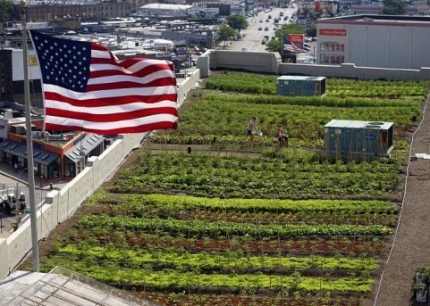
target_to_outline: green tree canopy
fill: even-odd
[[[405,3],[402,1],[404,0],[383,0],[383,7],[382,14],[391,15],[401,15],[405,14],[406,10],[405,9]]]
[[[236,30],[240,31],[246,29],[249,25],[249,24],[245,17],[240,15],[236,15],[238,14],[234,15],[231,15],[227,17],[227,22],[230,27]]]
[[[273,39],[266,43],[266,51],[273,52],[277,52],[281,53],[283,48],[283,39],[288,37],[289,34],[303,34],[303,30],[301,26],[294,24],[290,24],[292,25],[285,25],[283,26],[275,32],[275,35],[276,39]]]
[[[315,23],[312,23],[306,31],[306,35],[312,37],[313,37],[317,36],[317,28]]]
[[[8,0],[0,0],[0,22],[2,23],[6,21],[10,20],[13,7],[12,3]]]
[[[229,26],[225,25],[221,25],[218,32],[219,38],[220,40],[224,42],[235,36],[236,33],[234,29]]]

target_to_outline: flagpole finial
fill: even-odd
[[[25,15],[26,12],[25,11],[26,5],[27,7],[27,1],[25,0],[20,0],[21,14],[24,15]]]

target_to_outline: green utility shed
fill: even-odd
[[[306,76],[282,76],[277,78],[276,87],[276,91],[278,95],[289,96],[321,96],[325,94],[326,86],[326,77]]]
[[[349,120],[337,120],[335,119],[326,124],[324,130],[324,138],[325,148],[327,155],[339,157],[343,156],[356,157],[373,157],[390,156],[393,146],[394,123],[390,122],[363,121]]]

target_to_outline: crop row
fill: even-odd
[[[266,237],[259,239],[252,240],[249,236],[236,236],[233,234],[228,237],[218,234],[216,238],[211,238],[211,233],[207,232],[206,235],[200,238],[187,238],[181,234],[171,236],[165,233],[150,234],[145,232],[116,230],[97,228],[89,231],[83,227],[78,230],[73,232],[68,235],[65,243],[83,243],[89,246],[96,246],[108,244],[118,244],[124,247],[128,245],[132,248],[148,249],[151,253],[153,249],[172,248],[185,249],[189,252],[196,253],[204,251],[220,253],[227,252],[239,252],[258,255],[262,254],[278,256],[298,255],[303,256],[314,254],[330,255],[335,256],[339,255],[350,256],[370,256],[379,255],[385,247],[384,241],[373,236],[363,237],[342,238],[337,237],[324,237],[324,239],[314,239],[307,237],[302,237],[297,240],[282,240],[278,237]],[[85,237],[92,237],[89,239]]]
[[[304,222],[310,224],[326,224],[330,223],[339,224],[354,224],[359,225],[378,224],[388,226],[395,226],[396,222],[396,218],[395,215],[380,214],[366,214],[362,215],[356,214],[350,214],[346,212],[333,214],[329,213],[310,213],[302,212],[294,214],[259,213],[237,213],[233,212],[215,213],[202,210],[198,210],[174,212],[157,209],[149,211],[147,216],[153,216],[162,215],[171,218],[189,220],[202,220],[210,222],[222,221],[231,222],[239,222],[261,224],[299,224]]]
[[[56,256],[69,255],[84,258],[93,257],[97,260],[107,260],[111,262],[116,262],[121,265],[127,265],[128,268],[139,268],[163,266],[169,269],[173,269],[184,272],[189,271],[226,271],[230,272],[234,269],[238,270],[244,270],[248,269],[257,270],[267,270],[271,269],[280,272],[286,270],[290,270],[320,269],[322,274],[328,274],[336,270],[337,274],[341,270],[354,271],[357,273],[367,272],[369,273],[377,267],[377,260],[374,258],[352,258],[339,256],[331,257],[321,256],[315,255],[307,257],[296,257],[292,256],[282,257],[273,257],[264,255],[256,256],[243,256],[242,252],[210,253],[205,252],[195,253],[189,253],[182,249],[170,249],[168,248],[156,249],[150,251],[138,249],[127,250],[120,246],[116,247],[112,245],[93,247],[88,247],[78,243],[77,245],[68,245],[59,249]]]
[[[302,276],[296,272],[289,276],[283,275],[269,275],[260,273],[256,274],[204,274],[192,271],[186,272],[171,270],[152,271],[151,269],[138,269],[121,266],[114,262],[108,260],[104,260],[100,263],[96,258],[90,257],[80,257],[74,260],[68,260],[67,257],[58,257],[54,256],[48,265],[60,265],[86,275],[99,281],[120,286],[126,284],[131,287],[142,287],[146,286],[155,289],[186,290],[190,292],[212,292],[220,290],[222,288],[231,288],[238,291],[245,289],[262,290],[260,289],[277,290],[283,288],[294,291],[300,291],[315,292],[323,291],[357,293],[365,293],[370,291],[372,286],[373,282],[368,276],[332,278],[330,275],[317,277],[310,277]]]
[[[423,95],[421,95],[417,98],[387,99],[380,99],[358,98],[351,97],[343,98],[333,97],[303,96],[290,96],[268,95],[228,95],[216,92],[208,92],[201,95],[201,100],[216,101],[222,101],[232,103],[245,103],[248,105],[258,104],[271,105],[285,105],[329,107],[346,108],[369,107],[404,107],[418,109],[423,100]]]
[[[167,211],[175,211],[200,209],[204,209],[218,213],[223,212],[230,213],[231,211],[255,213],[262,212],[275,212],[276,214],[289,213],[312,213],[331,212],[336,213],[344,211],[351,213],[356,213],[360,214],[377,212],[382,213],[393,213],[395,210],[393,203],[386,201],[329,200],[304,200],[300,201],[273,199],[232,199],[204,198],[188,196],[179,196],[158,194],[142,195],[137,194],[116,196],[107,194],[102,197],[110,203],[116,204],[113,207],[121,210],[140,214],[149,207],[163,208]],[[120,211],[114,210],[115,215]]]
[[[222,221],[264,224],[272,223],[277,224],[294,224],[298,223],[325,224],[331,223],[340,224],[378,224],[394,226],[396,221],[394,205],[389,202],[378,201],[316,200],[299,201],[268,199],[266,204],[262,199],[213,199],[167,195],[129,195],[105,198],[106,204],[115,204],[107,207],[105,213],[111,215],[125,215],[137,217],[155,217],[160,216],[177,219],[191,219],[209,221]]]
[[[339,79],[328,79],[326,83],[327,95],[341,95],[336,89],[341,88],[345,88],[351,91],[350,96],[373,97],[387,97],[414,96],[419,95],[423,97],[426,94],[428,85],[426,82],[401,82],[389,81],[385,82],[381,81],[377,83],[362,81],[357,82],[351,81],[339,81]],[[212,76],[206,83],[206,88],[224,91],[241,92],[247,93],[276,94],[276,82],[277,76],[268,77],[266,76],[251,76],[241,73],[228,73]]]
[[[156,218],[131,218],[124,216],[110,216],[102,214],[100,215],[87,215],[80,219],[78,223],[79,227],[98,227],[109,228],[112,230],[120,230],[118,229],[158,232],[164,232],[173,235],[183,234],[186,237],[204,237],[206,232],[211,233],[214,237],[220,235],[227,236],[234,235],[238,236],[261,237],[277,237],[280,239],[285,239],[290,237],[309,236],[327,236],[342,235],[351,236],[374,235],[387,235],[391,233],[392,229],[383,225],[335,225],[331,224],[319,225],[304,224],[292,225],[280,225],[276,224],[260,225],[249,223],[219,222],[208,222],[197,220],[183,220]]]
[[[206,153],[207,158],[212,160],[212,167],[208,168],[197,165],[194,169],[189,167],[193,165],[193,156],[175,153],[160,153],[160,157],[153,162],[149,159],[144,163],[139,163],[132,169],[127,169],[109,190],[113,193],[184,193],[191,195],[206,197],[247,198],[289,198],[296,199],[335,198],[346,194],[355,199],[362,199],[383,198],[397,187],[400,179],[395,171],[391,170],[387,164],[381,164],[381,170],[377,172],[363,171],[339,173],[336,169],[342,169],[341,165],[319,164],[305,165],[280,163],[273,159],[269,160],[264,164],[244,164],[237,168],[219,168],[214,165],[218,158]],[[277,165],[278,171],[270,170]],[[265,167],[272,163],[272,167]]]
[[[334,119],[394,122],[397,129],[410,124],[420,116],[420,108],[418,103],[411,107],[390,106],[360,107],[351,108],[343,107],[285,105],[277,104],[252,104],[245,102],[225,101],[221,96],[218,100],[203,100],[189,105],[185,111],[181,113],[181,122],[177,131],[170,134],[197,135],[213,134],[219,137],[225,135],[246,136],[246,126],[250,118],[257,115],[258,119],[257,129],[261,131],[267,131],[268,136],[272,138],[279,124],[283,124],[291,139],[300,139],[311,140],[323,138],[324,125]]]
[[[401,160],[404,156],[403,151],[396,157],[373,159],[368,161],[340,160],[333,161],[320,158],[318,154],[304,150],[288,150],[278,154],[274,159],[272,156],[261,155],[228,153],[218,154],[214,154],[210,152],[193,152],[191,155],[184,152],[159,152],[155,153],[147,151],[139,157],[139,163],[137,172],[147,173],[149,171],[156,172],[170,167],[180,168],[184,164],[184,173],[191,174],[198,169],[209,170],[208,168],[231,170],[263,171],[276,173],[295,172],[338,173],[359,172],[364,173],[397,173],[400,166]]]
[[[139,295],[144,298],[166,306],[175,306],[179,305],[186,306],[211,306],[215,305],[220,306],[234,306],[238,305],[243,306],[293,306],[362,306],[363,300],[356,297],[340,297],[332,298],[330,294],[317,297],[302,296],[299,291],[289,297],[288,292],[282,290],[273,296],[262,296],[258,295],[252,290],[243,290],[240,295],[214,294],[213,295],[207,294],[189,294],[185,292],[168,294],[164,293],[160,293],[144,292]]]

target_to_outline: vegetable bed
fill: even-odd
[[[378,278],[378,265],[387,253],[389,239],[396,225],[404,178],[402,174],[404,161],[408,153],[407,134],[421,115],[421,104],[429,86],[424,82],[395,82],[328,79],[326,97],[281,97],[275,95],[276,77],[239,73],[227,73],[211,76],[206,82],[206,88],[193,90],[190,102],[181,110],[178,130],[158,133],[123,167],[114,180],[102,187],[76,212],[73,225],[66,232],[54,233],[47,252],[42,254],[42,271],[48,271],[58,264],[117,287],[132,291],[138,296],[162,305],[297,305],[351,305],[362,305],[371,292]],[[323,126],[332,119],[386,121],[395,122],[395,147],[391,157],[374,159],[332,159],[323,154]],[[256,114],[259,128],[267,130],[269,136],[257,137],[251,142],[245,132],[248,121]],[[280,148],[274,143],[273,134],[278,124],[284,124],[290,137],[290,147]]]

